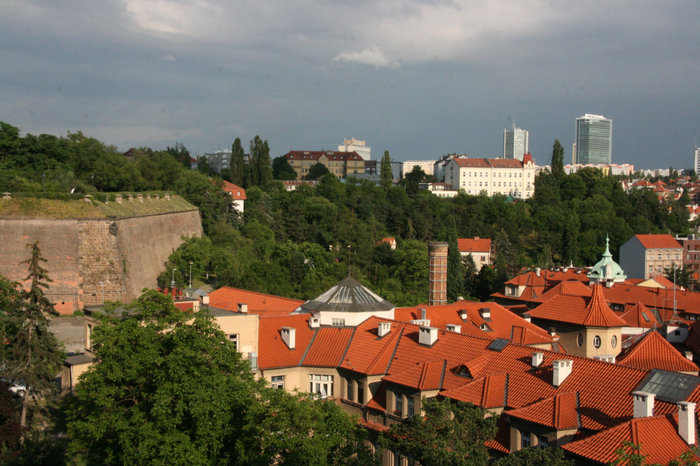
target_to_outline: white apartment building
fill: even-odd
[[[366,141],[362,140],[358,140],[354,138],[344,139],[343,144],[338,146],[338,152],[355,152],[359,155],[366,161],[371,159],[371,147],[366,146]]]
[[[455,158],[449,161],[445,168],[445,182],[451,184],[456,189],[471,195],[477,195],[484,191],[488,196],[498,194],[526,200],[534,195],[534,184],[535,176],[539,168],[535,164],[530,154],[526,154],[523,161],[511,159],[463,158]]]
[[[699,147],[695,149],[694,160],[694,169],[696,174],[700,173],[700,147]]]
[[[422,160],[424,161],[416,160],[410,161],[404,161],[402,168],[402,177],[404,177],[413,170],[413,167],[417,166],[422,169],[425,174],[431,176],[434,174],[434,170],[435,160]]]

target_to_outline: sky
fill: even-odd
[[[530,132],[530,150],[538,164],[549,164],[555,138],[565,147],[565,162],[570,162],[576,117],[590,112],[613,119],[613,163],[632,163],[637,168],[691,167],[694,147],[700,143],[700,1],[620,0],[616,1],[494,0],[356,0],[349,2],[318,0],[97,0],[0,0],[0,120],[19,127],[22,133],[63,135],[78,131],[124,150],[134,146],[162,149],[182,142],[194,155],[229,148],[237,136],[247,146],[256,134],[269,141],[272,158],[292,150],[336,150],[345,137],[365,140],[376,160],[388,149],[393,160],[434,160],[447,153],[465,153],[472,157],[502,156],[503,129],[515,125]]]

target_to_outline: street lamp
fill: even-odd
[[[178,270],[177,268],[173,268],[172,270],[171,279],[171,289],[176,287],[175,286],[174,273]]]

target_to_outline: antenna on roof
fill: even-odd
[[[348,276],[351,276],[351,246],[352,245],[348,244]]]

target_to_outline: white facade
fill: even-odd
[[[371,160],[371,148],[368,146],[366,146],[366,141],[360,140],[353,138],[348,139],[344,139],[343,144],[338,146],[338,152],[355,152],[359,155],[365,160]]]
[[[434,170],[435,160],[426,160],[422,161],[416,160],[411,161],[404,161],[402,167],[402,177],[404,177],[413,170],[413,167],[416,166],[420,167],[426,175],[432,176],[434,174]]]
[[[503,136],[503,158],[508,159],[516,159],[522,161],[525,153],[529,153],[529,134],[527,130],[516,128],[514,124],[512,129],[504,129]]]
[[[500,194],[521,199],[526,199],[534,196],[534,180],[539,167],[528,157],[524,163],[517,160],[491,159],[451,159],[445,168],[445,182],[451,184],[453,188],[471,195],[478,195],[482,192],[489,196]]]
[[[568,164],[564,166],[564,172],[567,174],[575,173],[583,168],[590,167],[599,169],[606,175],[630,175],[634,174],[634,165],[630,164],[578,164],[568,165]]]
[[[695,149],[694,160],[694,169],[696,174],[700,173],[700,147],[699,147]]]

